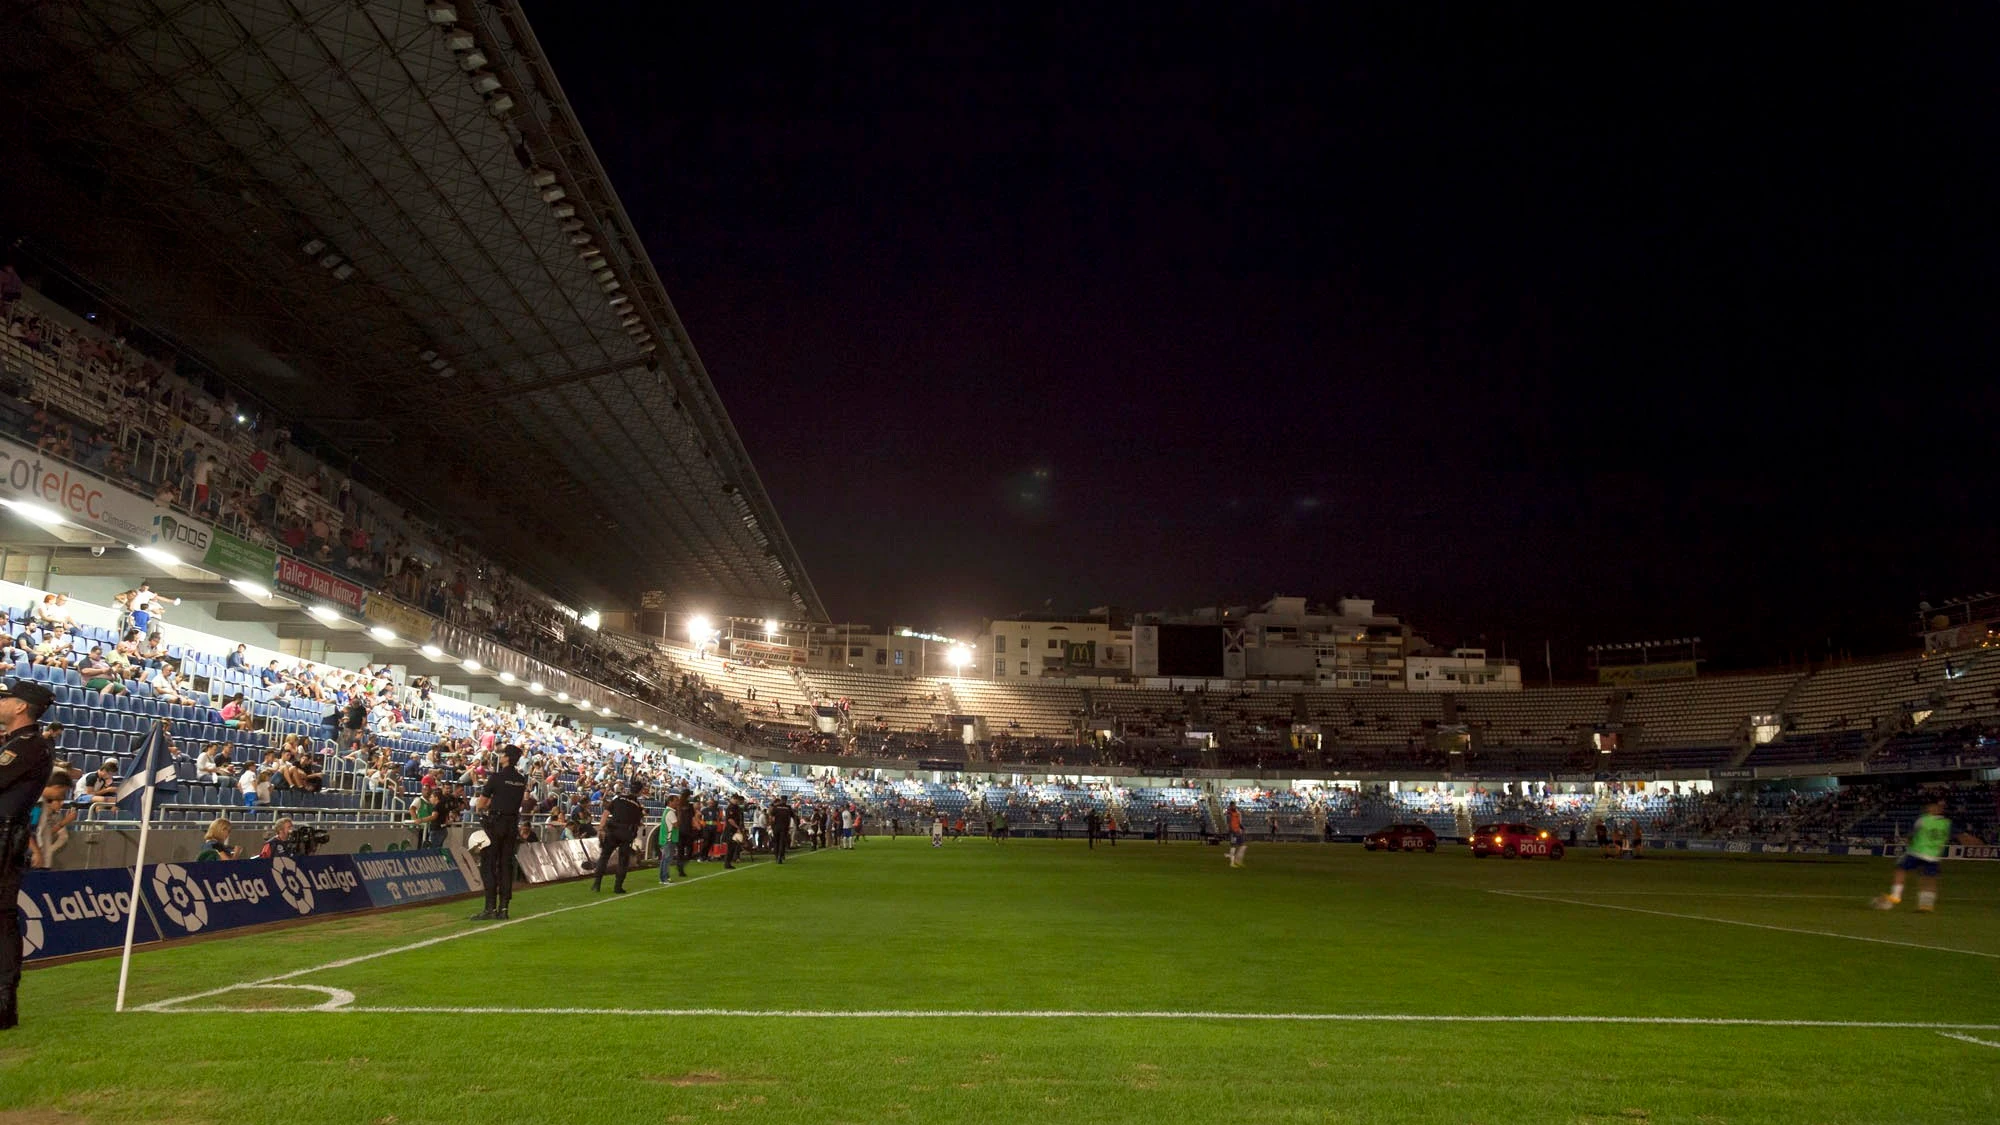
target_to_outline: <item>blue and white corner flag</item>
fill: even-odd
[[[177,776],[167,734],[164,725],[156,724],[145,738],[138,752],[138,759],[132,773],[120,782],[115,794],[116,800],[122,801],[131,794],[139,792],[147,787],[174,780]]]

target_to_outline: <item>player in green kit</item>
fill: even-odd
[[[1950,839],[1951,821],[1943,815],[1944,802],[1941,798],[1927,802],[1923,815],[1916,821],[1907,850],[1897,865],[1890,894],[1874,899],[1874,907],[1883,910],[1892,909],[1901,903],[1907,871],[1919,871],[1920,883],[1917,912],[1928,913],[1935,909],[1940,862],[1946,853]]]

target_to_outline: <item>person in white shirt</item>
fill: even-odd
[[[944,817],[941,814],[934,816],[931,827],[931,843],[934,848],[941,847],[944,841],[945,827]]]

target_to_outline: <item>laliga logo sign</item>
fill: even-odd
[[[21,956],[26,959],[39,952],[44,942],[44,931],[42,915],[32,898],[24,891],[17,891],[17,906],[21,915],[22,923]]]
[[[314,905],[314,894],[310,881],[294,859],[288,857],[279,857],[272,860],[272,875],[281,898],[301,915],[310,914]]]
[[[179,864],[163,864],[156,870],[151,886],[167,921],[180,926],[190,933],[198,931],[208,923],[208,907],[206,898],[199,886]]]

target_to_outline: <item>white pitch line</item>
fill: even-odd
[[[621,896],[613,895],[497,922],[481,923],[475,927],[383,950],[341,959],[248,982],[243,982],[134,1007],[131,1011],[162,1011],[183,1004],[246,988],[267,986],[299,977],[346,967],[383,957],[416,950],[468,937],[495,932],[516,924],[618,901]],[[673,884],[646,887],[622,897],[628,899],[634,896],[714,878],[731,872],[776,865],[759,863],[720,870],[704,875],[684,878]],[[214,1009],[185,1009],[193,1012]]]
[[[1972,1036],[1945,1031],[1939,1031],[1938,1034],[1944,1037],[1964,1042],[1992,1048],[2000,1048],[2000,1042],[1977,1038]]]
[[[1537,901],[1552,902],[1680,919],[1702,921],[1772,931],[1934,951],[2000,960],[2000,953],[1939,946],[1900,940],[1862,936],[1838,932],[1777,925],[1651,909],[1526,892],[1490,889],[1487,893]]]
[[[1568,1024],[1731,1027],[1735,1026],[1811,1029],[1972,1031],[2000,1032],[2000,1023],[1978,1023],[1757,1018],[1584,1015],[1480,1015],[1298,1012],[1290,1013],[1213,1011],[971,1010],[884,1009],[864,1010],[765,1009],[437,1006],[356,1006],[289,1009],[208,1007],[146,1008],[133,1010],[167,1014],[226,1013],[334,1014],[547,1015],[602,1015],[623,1016],[907,1020],[944,1019],[992,1019],[1071,1020],[1082,1019],[1361,1023]]]

